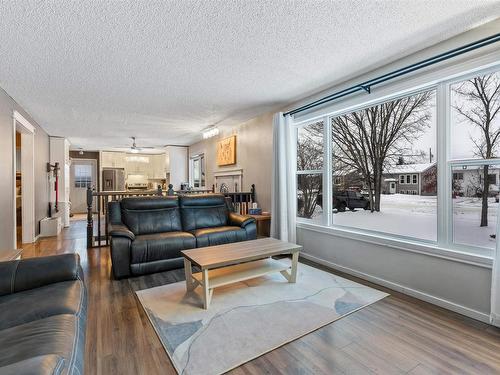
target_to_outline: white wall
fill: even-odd
[[[34,143],[35,158],[34,162],[35,168],[35,219],[36,223],[35,230],[35,234],[39,235],[39,221],[43,218],[47,216],[48,206],[48,187],[46,170],[46,164],[49,160],[49,142],[47,133],[30,117],[28,113],[21,108],[4,90],[0,88],[0,170],[4,172],[0,181],[0,212],[2,212],[2,218],[0,228],[0,248],[13,248],[15,241],[15,223],[13,219],[15,214],[16,206],[15,208],[14,183],[12,172],[15,161],[13,158],[15,146],[15,139],[13,127],[13,112],[18,110],[35,128]]]
[[[165,157],[165,162],[166,168],[168,175],[168,183],[173,185],[173,190],[180,190],[181,183],[188,182],[188,151],[187,147],[181,146],[168,146],[164,149],[166,150]]]
[[[269,211],[271,204],[271,184],[272,162],[272,113],[268,113],[241,124],[236,124],[231,128],[228,129],[224,128],[218,136],[194,144],[189,147],[189,153],[190,157],[194,155],[205,154],[206,176],[206,187],[211,188],[214,183],[214,172],[220,172],[236,169],[243,169],[242,191],[250,191],[251,185],[255,183],[256,189],[256,199],[260,207],[265,211]],[[216,164],[216,145],[219,140],[234,134],[236,135],[236,164],[231,166],[219,167]]]
[[[308,258],[331,267],[404,293],[481,320],[488,321],[490,305],[491,269],[487,266],[474,265],[437,257],[374,244],[327,234],[298,227],[297,232],[297,242],[304,246],[303,254]]]
[[[59,212],[55,212],[53,207],[52,216],[60,216],[64,227],[69,227],[70,223],[69,213],[70,211],[70,188],[69,184],[70,180],[69,141],[67,139],[60,137],[54,137],[50,136],[50,161],[52,165],[59,162],[58,185],[58,208]],[[51,204],[54,205],[55,201],[55,191],[53,190],[54,182],[51,182]]]

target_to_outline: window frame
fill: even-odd
[[[438,252],[444,251],[450,258],[465,259],[469,264],[469,256],[476,260],[482,265],[491,266],[492,250],[482,247],[460,245],[453,242],[452,179],[452,165],[482,163],[482,159],[452,160],[450,139],[451,133],[451,85],[476,76],[500,71],[500,62],[490,59],[489,63],[457,71],[456,65],[444,70],[451,73],[447,76],[439,71],[423,74],[424,78],[409,79],[410,85],[401,87],[401,83],[396,83],[387,87],[394,87],[394,91],[386,90],[375,99],[369,100],[355,99],[347,100],[347,104],[337,103],[328,108],[322,110],[323,114],[319,115],[309,114],[309,118],[301,117],[297,119],[291,117],[291,125],[295,128],[319,121],[323,118],[324,128],[324,145],[323,186],[323,201],[327,201],[330,205],[329,209],[323,208],[323,224],[297,217],[297,227],[309,227],[313,226],[323,232],[334,233],[341,233],[345,236],[355,238],[382,239],[388,243],[395,243],[405,248],[408,244],[429,249],[434,249]],[[331,196],[332,192],[331,145],[331,118],[396,99],[412,95],[428,90],[435,90],[436,140],[436,150],[435,154],[437,170],[437,241],[432,241],[351,227],[337,225],[332,223]],[[489,159],[488,164],[493,165],[495,159]],[[399,174],[398,184],[403,185],[401,178]],[[477,64],[484,60],[478,58]],[[417,176],[417,185],[419,180]]]
[[[497,185],[497,174],[495,173],[489,173],[488,176],[488,184],[491,185]],[[494,181],[495,182],[490,182],[491,178],[492,176]]]
[[[206,175],[203,177],[206,171],[206,161],[204,152],[196,155],[190,156],[189,163],[189,182],[190,186],[194,187],[195,182],[194,173],[194,167],[195,161],[199,161],[200,177],[199,175],[200,186],[194,189],[206,189]]]
[[[297,183],[298,175],[313,175],[318,174],[322,175],[322,180],[323,212],[321,222],[324,225],[329,225],[328,218],[325,217],[325,212],[330,212],[332,208],[332,199],[326,199],[326,203],[324,197],[332,198],[333,186],[333,181],[325,182],[325,173],[326,168],[331,169],[326,174],[332,180],[331,159],[327,159],[327,156],[331,155],[331,151],[330,146],[326,144],[325,139],[327,128],[324,117],[324,119],[316,119],[313,121],[304,122],[299,125],[291,124],[293,128],[291,140],[295,146],[293,169],[296,184],[295,189],[295,198],[297,202],[297,194],[298,188]],[[300,129],[319,122],[323,121],[323,168],[319,170],[297,170],[297,155],[296,151],[298,142],[298,133]],[[298,210],[297,206],[295,213],[297,220],[316,223],[319,222],[311,218],[306,218],[297,216]]]
[[[73,188],[77,189],[82,188],[87,189],[92,187],[92,166],[88,164],[75,164],[74,171],[74,175]],[[89,172],[85,174],[78,173],[82,171]]]

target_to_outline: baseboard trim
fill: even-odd
[[[493,314],[491,315],[490,320],[490,324],[496,326],[496,327],[500,327],[500,315],[491,313]]]
[[[413,297],[438,306],[455,312],[480,321],[486,323],[490,324],[490,316],[487,314],[467,307],[433,295],[393,282],[347,267],[316,257],[316,256],[301,252],[300,256],[304,258],[312,261],[332,269],[346,273],[374,283]]]

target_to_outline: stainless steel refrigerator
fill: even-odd
[[[106,168],[102,170],[103,191],[125,191],[125,170],[122,168]]]

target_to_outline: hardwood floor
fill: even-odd
[[[500,330],[488,325],[401,294],[346,275],[340,275],[388,292],[391,296],[243,365],[230,373],[237,374],[409,374],[415,375],[434,374],[500,374]],[[37,244],[24,246],[23,258],[73,252],[80,254],[88,288],[89,296],[85,371],[86,375],[103,374],[176,374],[160,342],[135,296],[134,291],[185,279],[183,270],[162,273],[118,281],[110,279],[111,262],[108,247],[87,250],[85,241],[86,225],[85,221],[72,221],[70,229],[65,229],[59,237],[40,240]]]

